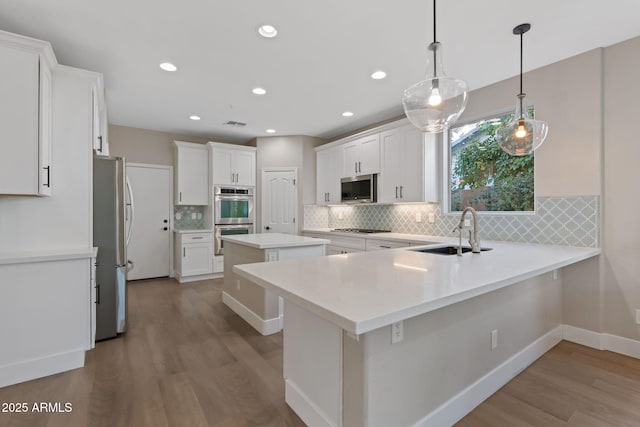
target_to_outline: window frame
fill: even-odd
[[[448,128],[439,135],[442,142],[443,154],[442,158],[443,162],[442,167],[443,174],[442,187],[442,199],[441,210],[443,215],[450,216],[460,216],[463,211],[451,211],[451,180],[452,176],[451,159],[451,145],[449,137],[450,129]],[[533,206],[533,210],[529,211],[477,211],[477,215],[488,216],[502,216],[506,215],[525,216],[532,216],[537,214],[538,208],[537,186],[535,152],[534,150],[534,188],[533,195],[534,201]],[[474,116],[455,123],[452,127],[458,127],[477,122],[494,118],[508,114],[512,114],[514,112],[513,108],[505,108],[488,113]],[[526,106],[527,110],[533,108],[535,114],[535,108],[533,103]]]

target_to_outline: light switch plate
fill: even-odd
[[[191,219],[195,219],[193,220],[197,219],[197,215],[195,212],[191,214]]]
[[[431,224],[435,223],[435,214],[433,213],[429,213],[428,218],[428,222]]]
[[[391,325],[391,332],[392,334],[391,339],[391,343],[394,344],[402,341],[403,339],[403,321],[398,321],[400,322],[396,322]]]
[[[182,214],[178,212],[178,213],[175,214],[175,219],[177,220],[181,220],[182,218]]]

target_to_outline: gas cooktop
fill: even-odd
[[[368,234],[377,233],[391,232],[391,230],[380,230],[370,229],[350,228],[338,228],[340,229],[336,229],[330,230],[336,232],[358,233],[364,233]]]

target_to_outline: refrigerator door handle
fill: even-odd
[[[126,246],[128,247],[131,237],[134,223],[135,215],[135,206],[133,193],[129,178],[127,176],[126,181],[126,189],[129,197],[129,201],[128,205],[130,209],[130,216],[127,233],[126,240]]]

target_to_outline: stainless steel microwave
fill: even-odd
[[[364,203],[375,203],[377,200],[377,174],[370,174],[353,177],[343,178],[341,180],[341,202],[349,204]]]

